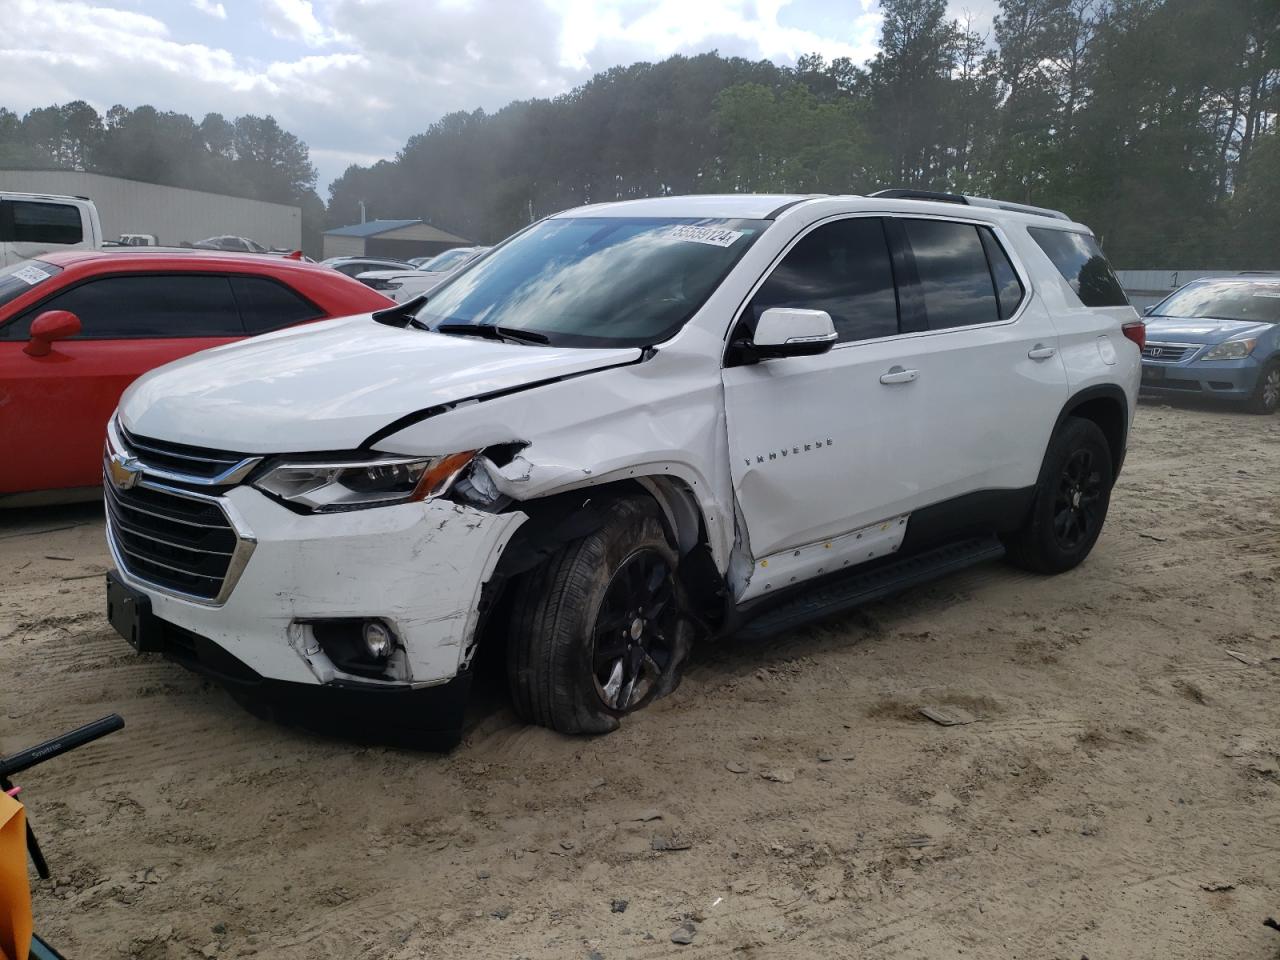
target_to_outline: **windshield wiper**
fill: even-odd
[[[443,323],[434,327],[433,331],[438,333],[471,336],[504,341],[511,340],[522,342],[541,344],[550,344],[550,339],[544,334],[528,330],[485,324]]]

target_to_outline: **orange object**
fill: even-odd
[[[5,792],[0,792],[0,960],[28,960],[32,931],[31,903],[27,867],[27,856],[24,807]]]

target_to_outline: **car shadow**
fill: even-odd
[[[0,507],[0,536],[5,538],[37,535],[102,521],[103,515],[103,506],[100,498],[90,501],[56,505]]]
[[[1211,400],[1203,399],[1194,395],[1182,396],[1154,396],[1140,393],[1139,400],[1140,406],[1151,408],[1163,406],[1175,409],[1190,410],[1250,418],[1258,415],[1252,413],[1239,401]]]

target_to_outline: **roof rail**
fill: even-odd
[[[1070,217],[1061,211],[1029,205],[994,199],[934,191],[895,188],[878,191],[868,195],[875,198],[925,200],[961,204],[1020,213],[1070,221]]]
[[[951,193],[903,188],[895,188],[882,190],[869,194],[870,197],[888,199],[902,199],[925,200],[961,204],[968,204],[968,200],[965,196]]]

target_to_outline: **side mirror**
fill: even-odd
[[[743,361],[750,363],[765,359],[820,355],[830,350],[838,338],[832,319],[826,311],[805,309],[775,307],[764,310],[757,321],[754,335],[734,342]]]
[[[80,333],[82,328],[79,318],[71,312],[62,310],[50,310],[41,313],[35,317],[31,324],[29,341],[23,350],[26,354],[35,357],[47,356],[51,351],[51,344],[55,341],[70,338]]]

